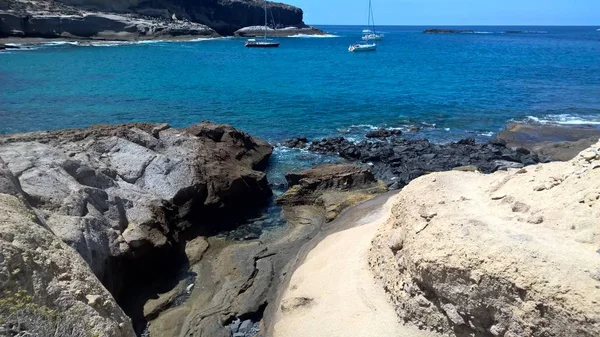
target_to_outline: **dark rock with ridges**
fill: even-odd
[[[535,164],[546,159],[522,150],[518,151],[508,148],[497,141],[486,143],[478,143],[472,138],[463,139],[457,142],[445,144],[436,144],[424,139],[420,140],[409,140],[398,137],[391,137],[384,141],[374,141],[370,140],[354,143],[342,137],[334,137],[321,140],[313,141],[309,147],[310,151],[323,154],[336,155],[351,161],[358,161],[372,165],[371,168],[377,178],[387,183],[390,188],[401,188],[417,177],[431,172],[446,171],[458,167],[474,165],[482,172],[490,173],[496,170]]]

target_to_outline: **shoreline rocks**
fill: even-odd
[[[267,37],[286,37],[300,35],[324,35],[325,33],[321,30],[317,28],[309,26],[305,26],[303,27],[292,27],[278,28],[274,29],[269,27],[267,30]],[[234,32],[234,36],[245,37],[260,37],[264,36],[264,26],[251,26],[242,28]]]
[[[134,17],[129,17],[121,15],[83,12],[75,14],[64,15],[57,13],[46,13],[42,15],[7,13],[0,12],[0,37],[5,36],[39,38],[58,38],[104,40],[130,40],[183,37],[219,37],[217,33],[207,26],[200,24],[184,21],[172,21]]]
[[[145,282],[171,276],[186,260],[180,248],[187,233],[193,231],[195,235],[209,235],[235,225],[239,218],[267,203],[272,194],[264,172],[273,148],[267,143],[228,126],[203,122],[184,129],[175,129],[166,124],[141,123],[120,125],[98,125],[82,129],[7,135],[0,137],[0,155],[19,182],[28,201],[45,224],[62,240],[77,251],[103,283],[127,309],[127,304],[121,301],[135,301]]]
[[[360,162],[369,166],[377,178],[382,180],[392,189],[401,188],[417,177],[433,172],[445,171],[463,167],[476,167],[480,172],[489,173],[510,168],[519,168],[548,160],[528,152],[525,148],[515,149],[506,147],[503,141],[494,141],[487,143],[478,143],[473,139],[465,139],[455,142],[444,144],[438,144],[432,143],[425,139],[411,140],[395,136],[391,136],[382,140],[366,140],[356,143],[341,137],[335,137],[312,141],[308,146],[308,150],[319,154],[337,155],[352,162]],[[300,147],[306,143],[295,140],[291,140],[283,143]]]
[[[578,125],[570,126],[550,125],[528,124],[511,124],[504,130],[498,133],[494,141],[504,142],[508,147],[526,148],[539,155],[547,157],[555,161],[567,161],[572,159],[582,151],[596,142],[600,136],[600,129],[594,126]]]
[[[20,0],[8,0],[0,7],[0,37],[55,38],[68,38],[110,40],[128,40],[185,37],[206,37],[233,36],[235,32],[245,27],[265,24],[263,5],[258,2],[239,0],[199,3],[187,0],[176,2],[169,0],[160,0],[151,3],[134,0],[122,2],[79,0],[42,0],[31,2]],[[271,3],[270,10],[278,25],[282,27],[278,36],[284,36],[286,31],[307,34],[319,34],[319,30],[305,25],[303,21],[303,11],[299,8],[279,3]]]

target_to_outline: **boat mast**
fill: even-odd
[[[268,21],[267,14],[267,1],[265,0],[264,7],[265,24],[264,31],[264,39],[267,40],[267,25]]]

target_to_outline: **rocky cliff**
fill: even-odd
[[[370,264],[394,303],[397,313],[403,321],[452,336],[552,337],[569,336],[600,336],[600,231],[598,224],[600,213],[600,142],[568,162],[543,164],[486,175],[470,172],[451,172],[431,174],[414,180],[400,192],[395,202],[392,216],[373,243]]]
[[[123,40],[165,38],[187,36],[204,36],[233,35],[235,31],[245,27],[264,24],[264,15],[263,2],[251,0],[172,1],[168,0],[142,1],[137,0],[123,1],[95,0],[38,0],[34,1],[16,0],[0,0],[0,37],[14,36],[52,38],[85,38]],[[304,27],[302,9],[278,3],[270,3],[269,21],[274,23],[279,27]]]
[[[152,279],[164,273],[165,269],[176,265],[183,234],[189,229],[196,234],[210,234],[235,224],[236,218],[265,203],[271,195],[265,175],[261,170],[265,167],[272,150],[271,146],[229,126],[203,123],[184,129],[174,129],[165,124],[139,124],[94,126],[88,129],[44,132],[4,136],[0,138],[0,155],[19,182],[25,199],[35,210],[40,218],[55,235],[79,253],[97,276],[117,298],[129,286],[140,287],[136,282],[142,278]]]

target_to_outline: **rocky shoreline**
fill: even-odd
[[[150,4],[133,0],[126,3],[115,4],[110,2],[70,0],[38,0],[34,1],[8,0],[0,3],[0,39],[12,37],[29,38],[120,41],[152,40],[157,39],[180,39],[205,38],[225,36],[251,36],[253,31],[252,27],[264,24],[264,13],[261,3],[241,0],[204,4],[188,3],[176,3],[164,0]],[[300,8],[278,3],[272,3],[270,9],[280,29],[273,30],[274,36],[288,36],[300,34],[320,35],[325,33],[318,29],[306,26],[303,21],[303,12]]]
[[[302,137],[285,142],[286,146],[331,155],[339,155],[346,163],[324,165],[286,175],[288,190],[277,199],[287,224],[274,232],[232,241],[219,234],[251,219],[259,224],[265,219],[256,215],[271,201],[272,192],[264,172],[274,148],[267,143],[229,126],[203,122],[186,128],[176,129],[166,124],[97,125],[86,129],[39,132],[0,136],[0,209],[8,215],[4,234],[0,236],[0,272],[18,269],[31,281],[24,282],[19,274],[0,280],[2,288],[14,292],[24,290],[34,295],[34,301],[66,313],[65,321],[74,322],[78,315],[65,309],[77,303],[78,310],[95,310],[89,322],[102,328],[98,336],[131,337],[135,333],[147,336],[222,336],[251,337],[258,332],[270,334],[283,287],[310,247],[314,247],[327,233],[344,229],[351,224],[334,221],[344,210],[373,198],[387,190],[401,188],[417,177],[433,172],[450,170],[490,172],[520,168],[551,160],[499,138],[480,144],[469,138],[445,145],[404,138],[398,130],[376,130],[367,134],[367,140],[355,143],[340,137],[311,141]],[[38,236],[60,243],[26,254],[40,255],[59,267],[51,273],[40,272],[25,261],[16,260],[7,252],[32,250],[19,242],[36,241]],[[29,236],[23,232],[23,225],[40,227]],[[73,278],[65,268],[76,268],[80,276]],[[71,259],[80,264],[69,267],[66,261]],[[32,222],[18,222],[28,216]]]

